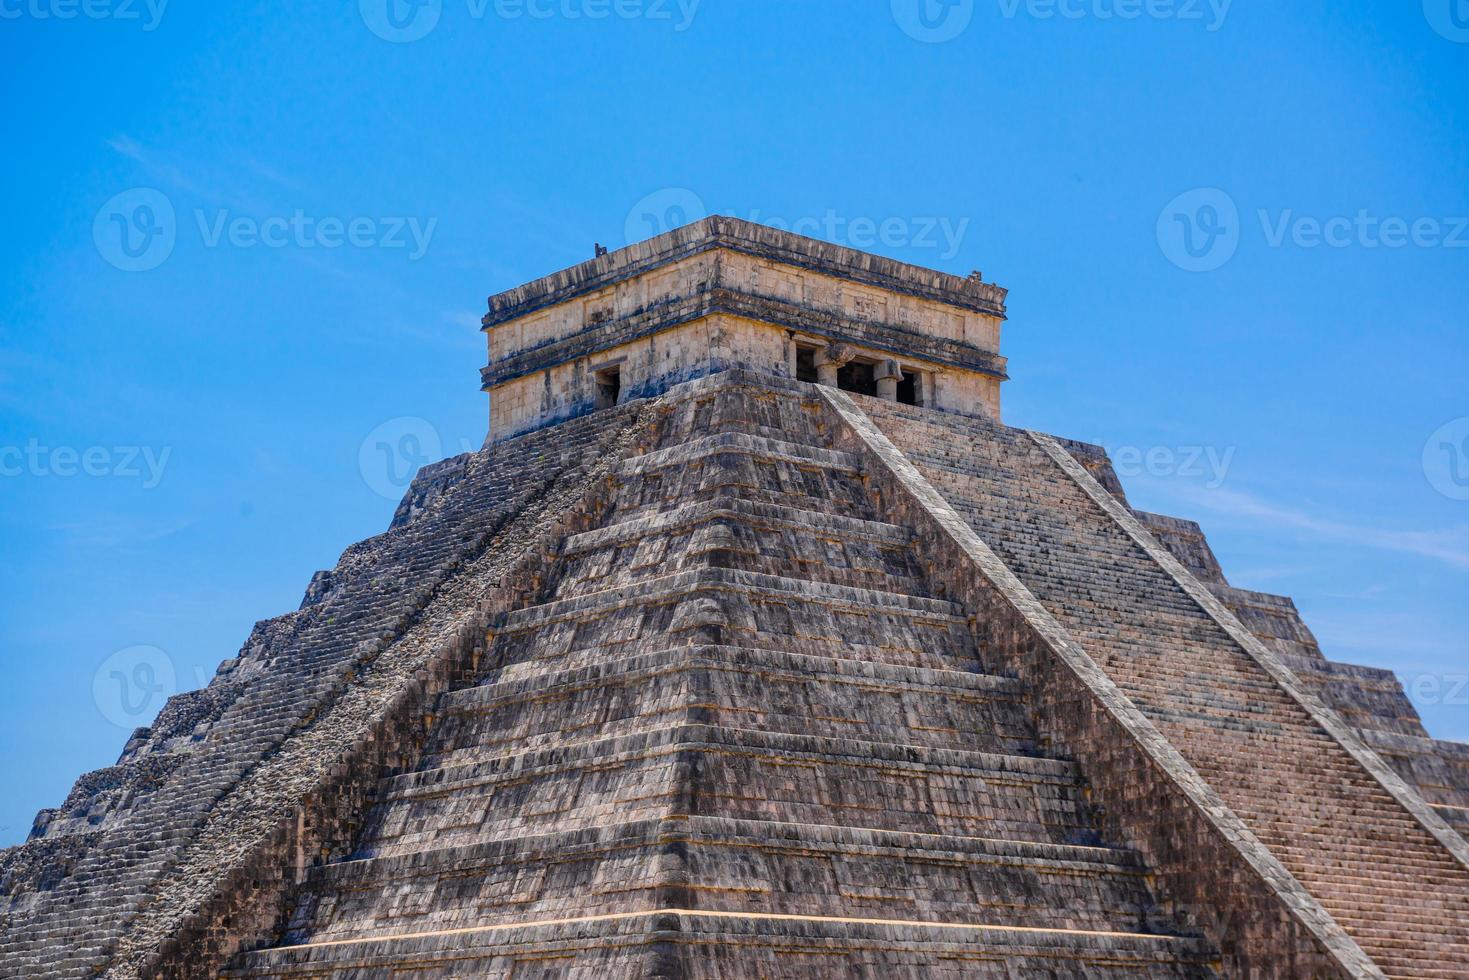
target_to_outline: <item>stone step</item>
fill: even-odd
[[[769,379],[761,379],[756,385],[742,384],[735,380],[735,372],[727,372],[701,382],[711,386],[708,390],[679,401],[664,426],[667,438],[674,439],[725,431],[738,431],[771,438],[820,444],[826,437],[828,421],[819,398],[803,387],[777,391],[770,388]]]
[[[708,910],[832,916],[853,915],[933,921],[1151,933],[1168,931],[1148,896],[1142,865],[1133,853],[1108,849],[702,817],[674,817],[559,834],[517,838],[331,865],[314,872],[286,944],[358,939],[385,932],[457,929],[578,914],[601,915],[662,907],[667,903]]]
[[[279,948],[248,954],[226,977],[315,977],[360,978],[388,976],[409,962],[419,978],[476,977],[507,980],[554,965],[555,975],[570,980],[594,980],[611,976],[682,976],[711,980],[739,980],[757,975],[768,980],[802,980],[829,974],[899,980],[1086,978],[1090,980],[1201,978],[1215,975],[1208,944],[1194,939],[1137,934],[931,923],[916,921],[702,912],[668,909],[614,916],[580,918],[442,932],[391,934],[339,943]]]
[[[897,593],[890,593],[723,568],[704,568],[664,576],[632,586],[622,586],[515,610],[506,616],[501,632],[506,633],[533,628],[565,618],[588,618],[650,597],[683,596],[710,591],[733,592],[848,608],[856,612],[906,615],[944,623],[968,623],[962,607],[950,601]]]
[[[640,583],[533,606],[509,614],[496,636],[494,665],[536,661],[579,667],[574,655],[593,647],[634,653],[652,643],[660,647],[691,643],[716,643],[833,656],[857,656],[925,666],[966,668],[977,665],[972,633],[959,605],[942,600],[726,569],[711,568],[677,573]]]
[[[1201,774],[1387,972],[1421,976],[1422,962],[1361,929],[1357,912],[1362,887],[1394,898],[1380,906],[1376,924],[1389,929],[1432,919],[1440,929],[1439,945],[1469,950],[1469,917],[1449,911],[1469,902],[1469,873],[1322,725],[1280,686],[1242,642],[1230,634],[1127,529],[1125,515],[1112,514],[1024,432],[907,416],[876,405],[873,419],[914,461],[1022,582]],[[1432,894],[1398,896],[1389,867],[1435,868],[1446,876]]]
[[[1469,809],[1469,743],[1447,741],[1389,731],[1361,731],[1364,741],[1386,759],[1403,778],[1418,789],[1431,804]]]
[[[573,629],[544,634],[532,633],[512,638],[495,652],[504,652],[508,662],[493,669],[496,677],[505,681],[526,679],[553,673],[578,670],[639,655],[641,651],[672,642],[683,642],[683,648],[723,644],[749,653],[778,653],[824,660],[839,660],[924,670],[967,673],[986,676],[967,635],[956,638],[948,633],[930,629],[894,630],[890,635],[862,637],[880,642],[881,646],[839,639],[833,635],[818,636],[734,630],[725,627],[716,631],[690,628],[655,636],[652,632],[613,636],[609,641]],[[963,643],[968,655],[947,652]]]
[[[569,536],[562,542],[561,555],[568,557],[610,546],[636,542],[644,537],[692,527],[716,518],[734,520],[750,526],[786,529],[848,541],[864,541],[891,548],[909,548],[914,542],[913,531],[898,525],[817,510],[802,509],[752,501],[731,493],[668,510],[611,524],[601,528]]]
[[[806,467],[841,471],[855,475],[860,473],[859,459],[853,454],[831,450],[820,446],[749,435],[741,432],[723,432],[693,437],[668,447],[625,459],[618,464],[619,476],[634,477],[669,468],[682,467],[717,456],[746,456],[760,461],[788,463]]]
[[[886,525],[783,508],[800,519],[777,521],[751,519],[746,510],[775,510],[771,506],[727,507],[739,498],[722,497],[619,523],[605,529],[616,533],[588,532],[568,540],[562,547],[563,564],[554,597],[565,598],[701,567],[723,567],[823,583],[918,595],[927,592],[907,538],[888,542],[855,526],[888,529]]]
[[[884,744],[864,741],[690,725],[504,756],[468,764],[405,774],[384,781],[363,832],[363,857],[482,842],[500,836],[582,829],[612,822],[654,819],[671,813],[1090,845],[1098,843],[1077,771],[1072,763],[1031,757]]]
[[[568,537],[561,546],[564,568],[555,594],[565,597],[705,565],[735,568],[769,574],[891,592],[926,594],[921,571],[911,549],[912,534],[893,525],[854,517],[749,500],[722,490],[716,496],[663,511],[647,512],[625,519],[621,512],[614,513],[608,526]]]
[[[1036,753],[1018,681],[960,671],[936,671],[732,647],[704,646],[677,648],[599,662],[579,669],[516,675],[493,674],[482,684],[446,695],[438,707],[439,719],[424,759],[424,767],[439,767],[518,749],[549,747],[689,723],[1012,754]]]
[[[682,442],[665,440],[665,447],[624,462],[620,480],[612,499],[620,519],[647,515],[715,497],[739,496],[745,499],[803,509],[871,517],[872,503],[853,456],[814,446],[753,437],[734,432],[692,438]]]
[[[1434,809],[1446,822],[1463,836],[1469,839],[1469,807],[1465,807],[1443,804],[1435,804]]]
[[[1282,662],[1294,672],[1305,688],[1315,694],[1354,727],[1365,730],[1363,734],[1369,738],[1374,731],[1421,738],[1427,735],[1420,718],[1401,683],[1392,671],[1379,668],[1328,661],[1316,650],[1306,653],[1289,649],[1283,644],[1276,644]],[[1400,769],[1400,773],[1411,783],[1416,781]],[[1395,768],[1399,768],[1397,760],[1390,758]],[[1466,779],[1466,792],[1469,792],[1469,779]]]

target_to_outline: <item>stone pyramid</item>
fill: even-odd
[[[29,842],[0,855],[0,976],[52,977],[779,978],[1467,977],[1469,966],[1469,746],[1431,740],[1391,674],[1327,661],[1289,600],[1230,588],[1197,524],[1132,510],[1102,450],[1000,423],[1002,289],[729,219],[711,218],[490,299],[490,436],[484,449],[423,470],[384,535],[350,547],[334,570],[316,576],[300,611],[262,623],[206,689],[173,698],[154,725],[135,733],[116,766],[83,777],[61,807],[41,813]]]

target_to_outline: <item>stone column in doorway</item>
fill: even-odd
[[[902,372],[897,361],[890,359],[882,360],[875,368],[875,377],[878,397],[890,401],[897,401],[898,385],[902,378]]]
[[[818,353],[815,358],[818,374],[818,384],[835,388],[839,387],[838,374],[840,368],[852,360],[856,353],[852,348],[845,344],[838,343],[830,345]]]

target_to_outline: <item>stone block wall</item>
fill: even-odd
[[[1421,976],[1451,975],[1444,967],[1467,942],[1451,909],[1469,902],[1469,873],[1463,844],[1403,781],[1332,713],[1323,708],[1211,592],[1168,555],[1126,509],[1053,440],[977,421],[922,413],[870,400],[875,418],[1002,560],[1194,769],[1289,873],[1383,968]],[[1418,875],[1399,877],[1390,866],[1411,851]],[[1355,825],[1361,845],[1341,846],[1338,827]],[[1404,877],[1431,884],[1433,898],[1418,899]],[[1390,937],[1383,922],[1397,918],[1413,940]]]
[[[1117,686],[925,477],[866,413],[879,405],[868,399],[860,406],[843,393],[824,393],[849,430],[838,444],[868,456],[885,512],[922,535],[936,577],[949,581],[980,624],[982,645],[1032,692],[1040,736],[1081,763],[1103,808],[1108,833],[1136,845],[1175,902],[1219,944],[1227,976],[1377,976],[1372,964],[1314,899],[1299,886]],[[881,417],[887,428],[900,431],[910,414],[889,413]],[[905,442],[925,437],[914,431]]]
[[[417,766],[383,780],[352,855],[312,872],[281,946],[241,957],[231,976],[353,975],[408,967],[420,976],[520,976],[554,963],[555,976],[625,975],[678,977],[1015,975],[1209,977],[1212,951],[1159,909],[1145,865],[1098,834],[1087,789],[1072,761],[1051,755],[1033,738],[1023,687],[987,669],[966,610],[929,577],[920,539],[882,516],[861,460],[830,446],[832,426],[809,387],[731,371],[669,392],[658,445],[619,464],[603,522],[563,537],[538,599],[500,617],[475,682],[442,695]],[[657,961],[633,959],[627,945],[636,934],[660,950]]]
[[[482,386],[490,395],[490,442],[594,411],[599,405],[597,372],[618,369],[624,399],[655,395],[678,383],[735,367],[795,378],[797,344],[819,351],[837,343],[853,346],[852,356],[877,364],[895,359],[927,380],[926,405],[941,410],[998,417],[1000,384],[1006,377],[998,341],[1004,314],[1004,291],[990,284],[953,277],[732,219],[711,218],[490,298],[485,324],[490,364],[482,371]]]
[[[350,845],[377,775],[415,758],[423,733],[423,704],[472,663],[496,606],[535,586],[538,542],[605,486],[605,473],[638,425],[640,405],[575,424],[554,434],[511,442],[440,469],[459,469],[461,479],[425,495],[417,514],[403,514],[388,533],[353,546],[302,611],[259,625],[238,657],[224,663],[207,693],[173,700],[153,728],[135,734],[124,754],[123,769],[155,756],[171,761],[164,778],[122,777],[83,777],[64,808],[39,822],[35,839],[0,856],[4,890],[0,921],[0,975],[43,977],[207,976],[240,946],[272,933],[285,897],[310,865]]]
[[[463,976],[941,976],[1210,977],[1220,955],[1229,976],[1310,976],[1455,976],[1462,881],[1386,793],[1374,795],[1331,729],[1316,730],[1267,673],[1251,669],[1221,619],[1140,543],[1116,502],[1104,456],[1011,428],[735,370],[425,469],[403,500],[388,533],[349,550],[337,568],[314,578],[302,611],[264,623],[204,698],[184,698],[130,742],[123,772],[87,776],[26,847],[6,854],[0,973],[61,977],[210,976],[262,977]],[[1380,732],[1371,744],[1453,813],[1466,760],[1411,734]],[[1151,518],[1223,596],[1233,595],[1202,540],[1185,523]],[[1257,633],[1288,640],[1293,605],[1241,592]]]

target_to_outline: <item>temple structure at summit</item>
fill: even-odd
[[[484,448],[423,469],[384,534],[349,547],[334,570],[316,575],[299,610],[262,622],[206,688],[173,698],[153,725],[134,732],[116,766],[83,776],[64,803],[39,815],[29,842],[0,854],[0,977],[496,978],[1463,978],[1469,970],[1469,746],[1431,739],[1392,673],[1328,660],[1289,599],[1231,587],[1196,523],[1134,510],[1101,448],[1003,424],[1005,289],[735,220],[715,216],[491,297],[487,316],[489,432]]]
[[[712,218],[610,255],[492,297],[483,324],[489,343],[489,362],[482,372],[483,387],[490,395],[489,441],[493,443],[603,407],[663,393],[679,383],[734,368],[832,387],[949,413],[998,419],[1006,362],[999,352],[1007,290],[973,276],[963,279],[733,219]]]

